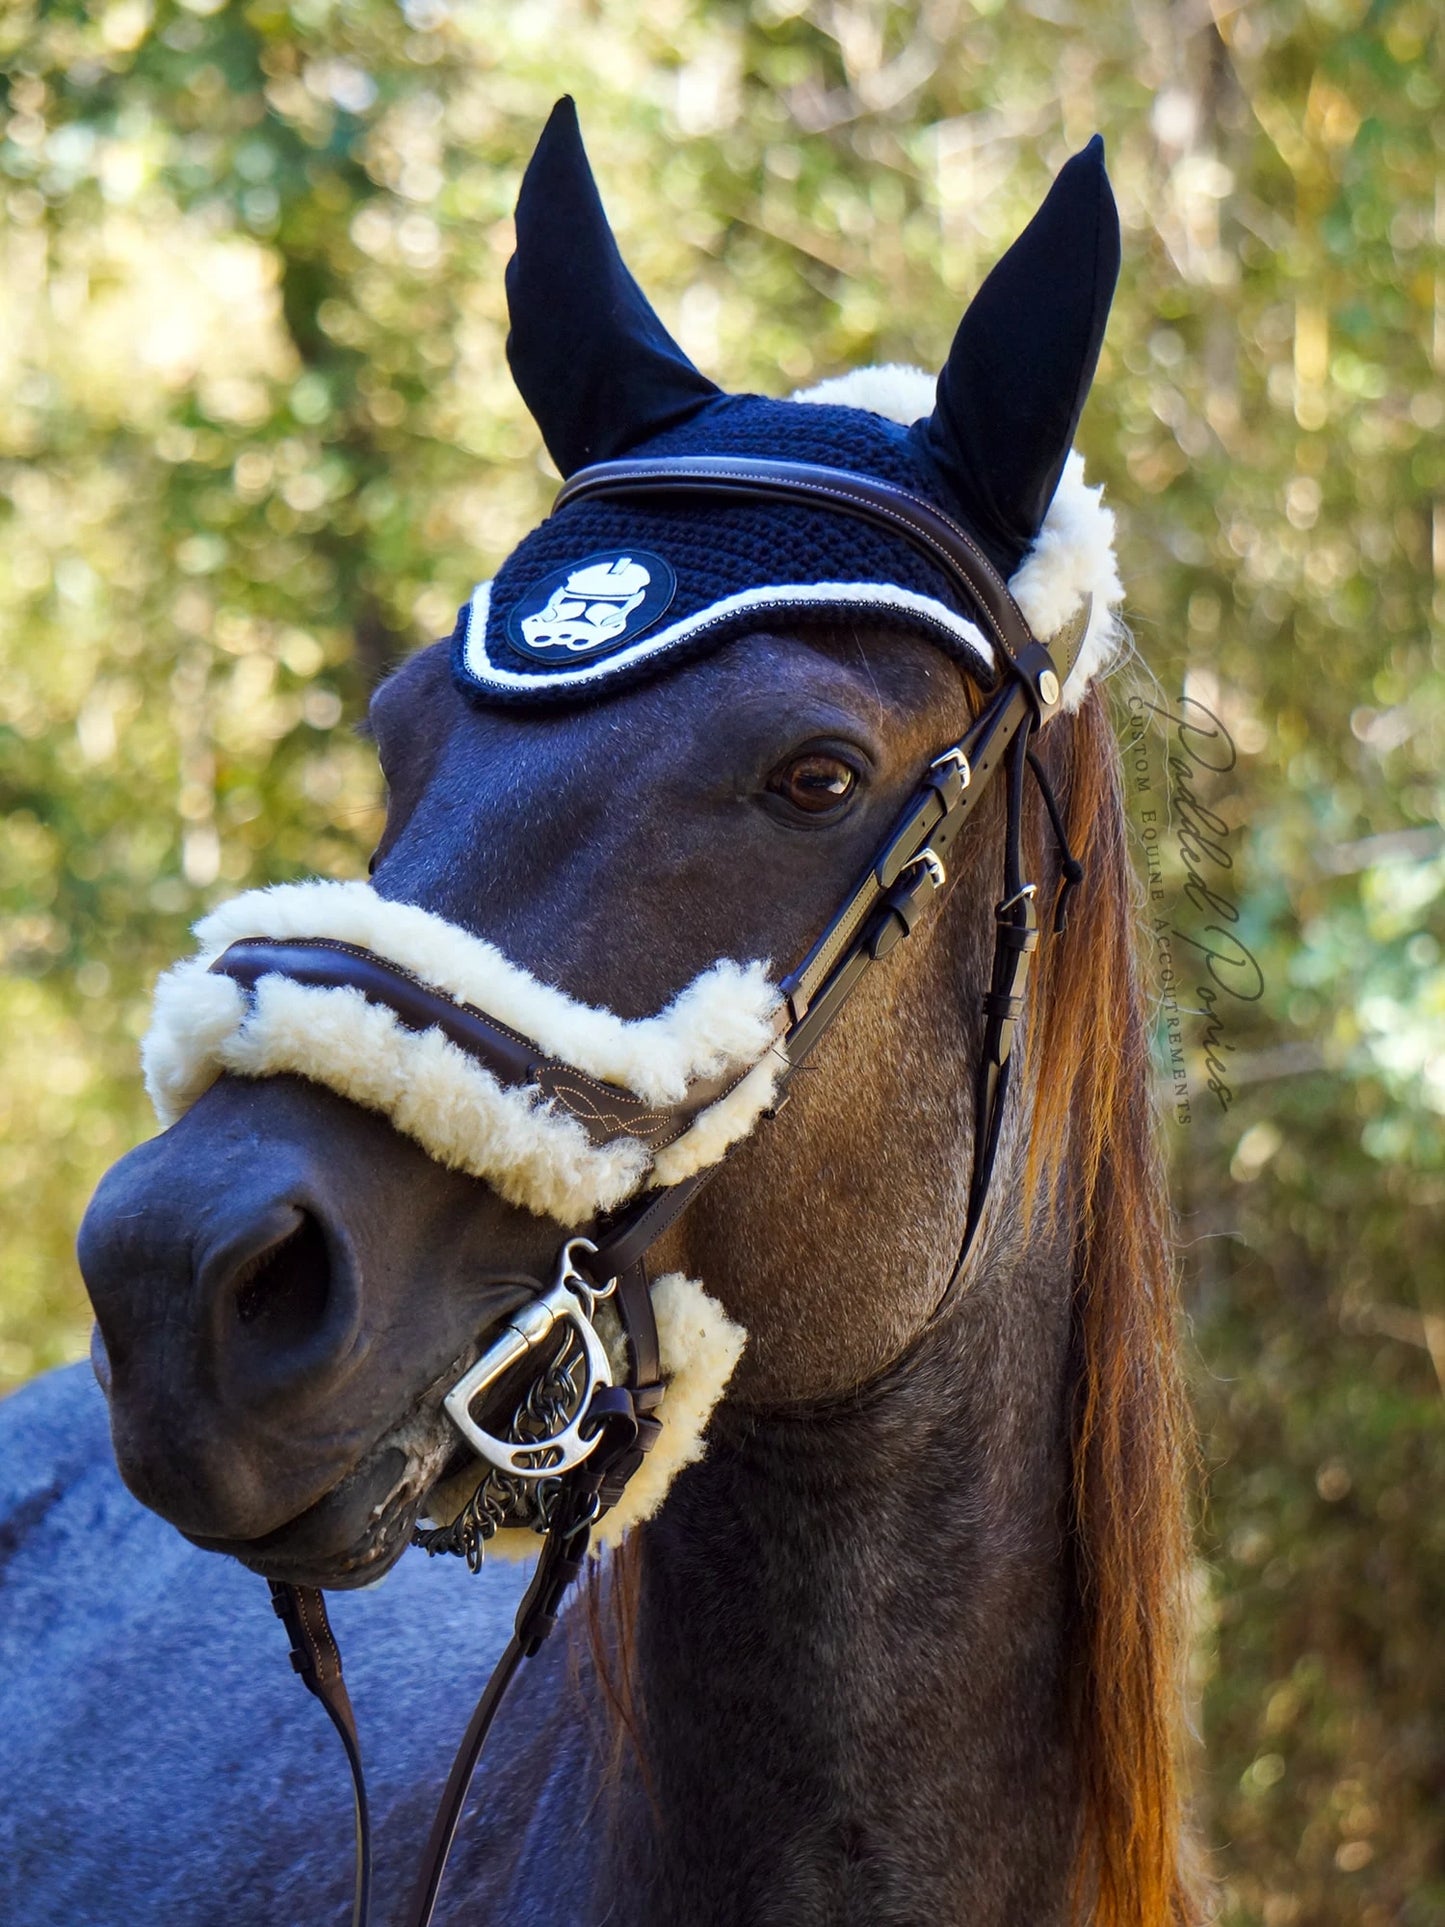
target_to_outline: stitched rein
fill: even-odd
[[[995,771],[1007,768],[1005,862],[976,1091],[974,1163],[959,1258],[934,1315],[950,1301],[978,1228],[998,1147],[1013,1045],[1039,931],[1033,885],[1022,878],[1022,797],[1026,766],[1041,784],[1062,852],[1064,877],[1053,928],[1062,930],[1066,892],[1082,875],[1064,843],[1061,819],[1028,744],[1032,733],[1053,715],[1089,623],[1090,601],[1046,644],[1035,638],[1002,578],[961,528],[912,493],[871,478],[812,464],[699,457],[600,464],[577,472],[559,492],[555,509],[585,496],[726,497],[819,504],[900,534],[943,570],[993,640],[1001,669],[998,684],[963,739],[939,753],[871,864],[800,964],[782,982],[786,1013],[775,1048],[785,1061],[772,1111],[787,1101],[787,1085],[868,971],[891,952],[949,886],[947,856]],[[617,1499],[659,1432],[662,1392],[657,1331],[644,1267],[647,1254],[726,1159],[721,1159],[667,1188],[643,1193],[587,1239],[569,1238],[563,1256],[598,1293],[614,1287],[629,1356],[624,1384],[597,1386],[583,1420],[589,1455],[566,1471],[514,1632],[474,1712],[448,1778],[406,1917],[407,1927],[428,1927],[467,1791],[495,1712],[522,1658],[534,1655],[556,1622],[567,1590],[585,1561],[592,1525]],[[355,988],[414,1028],[432,1025],[506,1083],[578,1079],[485,1012],[450,1000],[364,950],[333,943],[254,940],[232,946],[211,968],[250,988],[267,973]],[[293,1665],[335,1724],[346,1748],[356,1800],[357,1858],[353,1927],[367,1927],[370,1914],[370,1831],[356,1727],[320,1591],[272,1582],[273,1602],[291,1637]],[[721,1092],[715,1081],[663,1116],[631,1094],[607,1089],[624,1129],[633,1133],[645,1112],[657,1138],[678,1130]]]

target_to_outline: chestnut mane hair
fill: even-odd
[[[1033,1209],[1068,1210],[1077,1225],[1072,1274],[1072,1480],[1067,1551],[1074,1599],[1068,1665],[1075,1692],[1070,1710],[1081,1806],[1070,1910],[1079,1927],[1192,1927],[1208,1914],[1183,1812],[1184,1674],[1189,1631],[1187,1494],[1193,1474],[1192,1434],[1179,1362],[1171,1233],[1138,950],[1138,893],[1129,853],[1117,742],[1105,698],[1095,686],[1075,714],[1052,723],[1039,748],[1088,880],[1075,895],[1066,935],[1043,944],[1030,995],[1034,1029],[1027,1055],[1048,1071],[1036,1079],[1025,1188]],[[634,1532],[605,1568],[590,1564],[582,1625],[609,1716],[612,1772],[630,1750],[648,1789],[645,1718],[634,1661],[643,1535]],[[1042,873],[1049,829],[1032,785],[1026,831],[1035,876]]]
[[[1074,1587],[1075,1742],[1083,1806],[1074,1885],[1075,1917],[1102,1927],[1186,1927],[1205,1916],[1181,1818],[1184,1672],[1189,1633],[1187,1583],[1190,1553],[1186,1499],[1193,1472],[1192,1434],[1180,1367],[1172,1241],[1137,943],[1137,891],[1129,856],[1117,743],[1104,697],[1092,689],[1051,757],[1064,794],[1071,842],[1088,876],[1064,941],[1046,944],[1037,985],[1035,1062],[1049,1067],[1037,1086],[1028,1175],[1059,1171],[1078,1229],[1073,1265],[1074,1389],[1070,1552]]]

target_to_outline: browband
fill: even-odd
[[[570,503],[598,496],[697,494],[718,496],[739,495],[751,500],[801,501],[849,515],[904,538],[964,591],[1008,663],[1021,669],[1036,639],[1002,576],[966,530],[927,500],[884,480],[819,464],[721,456],[621,460],[598,464],[577,471],[563,485],[553,504],[553,514]],[[1051,712],[1058,695],[1045,706]]]

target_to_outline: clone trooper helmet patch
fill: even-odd
[[[537,582],[513,605],[506,623],[506,637],[512,648],[531,661],[561,664],[608,655],[651,627],[667,610],[675,594],[675,573],[665,560],[647,551],[600,553],[554,571]]]

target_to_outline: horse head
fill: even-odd
[[[936,387],[909,370],[870,370],[785,401],[722,393],[675,345],[622,264],[565,101],[555,112],[523,181],[509,282],[511,367],[570,492],[463,612],[455,638],[417,654],[378,689],[370,713],[389,798],[370,883],[252,894],[200,926],[201,957],[163,996],[148,1069],[167,1130],[120,1161],[97,1190],[79,1241],[118,1461],[133,1492],[195,1540],[279,1579],[346,1587],[385,1571],[439,1491],[479,1476],[442,1403],[450,1387],[550,1275],[562,1232],[597,1234],[624,1208],[717,1163],[717,1176],[651,1245],[651,1270],[702,1281],[723,1333],[747,1333],[713,1430],[838,1411],[913,1370],[969,1374],[979,1304],[992,1305],[997,1396],[1047,1399],[1072,1443],[1072,1487],[1049,1502],[1083,1517],[1167,1478],[1170,1391],[1128,1390],[1158,1340],[1159,1305],[1102,1296],[1110,1264],[1159,1265],[1146,1128],[1122,1112],[1145,1095],[1143,1032],[1128,959],[1128,886],[1106,721],[1092,680],[1118,644],[1110,520],[1071,453],[1118,269],[1118,227],[1097,141],[1065,166],[1036,217],[968,306]],[[1071,625],[1072,670],[1035,717],[1034,755],[1091,878],[1067,936],[1045,937],[980,1231],[962,1262],[980,1134],[978,1065],[1012,809],[1004,781],[986,786],[920,931],[868,971],[795,1076],[782,1058],[800,968],[946,749],[966,738],[1008,666],[991,617],[915,538],[814,495],[649,492],[649,479],[718,463],[752,485],[771,462],[848,475],[889,502],[906,496],[1001,579],[1042,644]],[[571,1075],[486,1097],[445,1031],[356,988],[358,953],[468,1010]],[[343,986],[241,972],[225,955],[249,939],[345,952]],[[1127,1506],[1106,1522],[1098,1652],[1138,1578]],[[1031,789],[1016,831],[1042,906],[1063,877],[1043,802]],[[1121,1244],[1090,1258],[1087,1235],[1113,1188],[1129,1195]],[[1162,1660],[1128,1658],[1157,1698]],[[625,1129],[605,1122],[617,1092],[634,1106]]]

